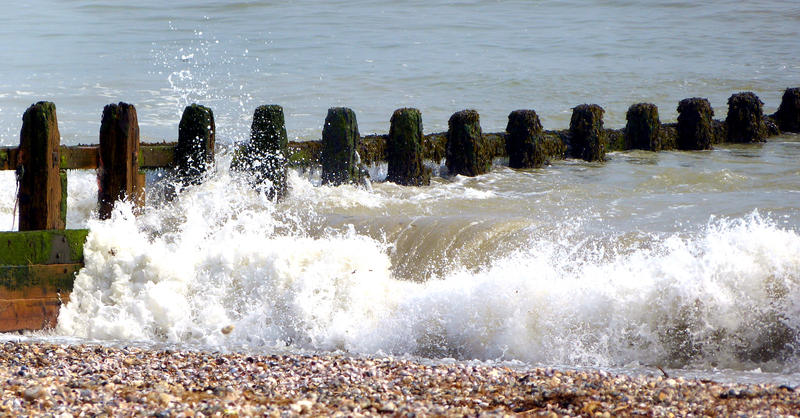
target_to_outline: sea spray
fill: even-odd
[[[514,234],[527,236],[517,251],[498,251],[481,265],[451,263],[426,279],[397,276],[393,260],[403,260],[385,235],[366,234],[325,212],[346,208],[367,214],[393,204],[386,196],[353,187],[313,187],[308,179],[290,174],[290,197],[278,207],[224,172],[187,191],[173,204],[154,204],[137,220],[123,204],[108,221],[89,221],[91,230],[86,247],[86,268],[78,274],[71,300],[62,310],[56,333],[86,338],[180,343],[209,347],[270,347],[276,344],[302,349],[418,355],[437,358],[522,360],[529,363],[607,366],[633,364],[796,371],[800,320],[800,238],[796,231],[783,229],[756,213],[740,218],[712,220],[704,227],[669,233],[645,233],[634,239],[609,231],[606,235],[584,236],[581,221],[559,220],[560,231],[546,231],[532,224],[520,224]],[[428,240],[452,241],[446,234],[418,232]],[[228,336],[219,330],[231,324],[235,326]],[[440,187],[465,187],[460,180]],[[465,228],[475,222],[465,218]]]

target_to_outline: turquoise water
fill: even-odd
[[[421,108],[426,132],[444,131],[450,113],[476,107],[485,131],[503,131],[510,110],[534,107],[548,129],[567,128],[573,105],[596,102],[606,108],[606,126],[621,128],[628,105],[645,100],[659,105],[662,121],[675,121],[677,101],[692,96],[708,97],[721,119],[730,94],[749,89],[762,97],[767,114],[775,111],[784,88],[800,85],[800,6],[795,2],[638,2],[616,1],[309,2],[148,2],[30,1],[4,11],[7,21],[0,28],[0,146],[17,144],[23,110],[38,99],[56,102],[63,144],[96,143],[102,106],[122,100],[136,104],[143,139],[174,140],[183,106],[196,101],[214,109],[220,147],[217,165],[206,181],[167,203],[156,192],[163,181],[151,173],[145,214],[135,218],[124,204],[109,221],[95,221],[96,183],[93,171],[70,172],[68,227],[90,227],[86,264],[55,331],[41,338],[254,350],[305,350],[507,361],[515,364],[602,368],[636,373],[662,366],[684,374],[736,380],[800,383],[800,139],[789,133],[755,145],[724,145],[707,152],[617,152],[602,164],[568,160],[537,170],[511,170],[499,159],[489,174],[473,178],[444,176],[443,167],[429,162],[436,174],[431,187],[402,187],[384,182],[386,165],[371,167],[373,189],[320,186],[318,173],[291,173],[289,198],[277,205],[264,199],[228,170],[227,145],[247,139],[252,109],[268,102],[284,106],[290,138],[317,139],[328,107],[349,106],[357,112],[361,132],[386,133],[392,110],[406,105]],[[0,229],[10,229],[14,218],[14,173],[0,172]],[[219,330],[234,324],[230,335]]]

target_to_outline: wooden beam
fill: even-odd
[[[74,277],[83,265],[79,263],[67,264],[36,265],[22,266],[0,266],[0,332],[47,329],[55,326],[61,305],[69,300],[69,295],[73,289]]]
[[[142,169],[162,168],[172,166],[175,159],[175,148],[178,144],[174,142],[170,143],[165,142],[163,143],[141,143],[139,151],[140,152],[139,157],[140,158],[139,165]]]
[[[0,232],[0,265],[60,264],[67,263],[83,263],[83,247],[88,233],[86,229],[74,230],[25,231],[19,232],[4,231]]]
[[[61,158],[60,163],[60,169],[94,169],[98,167],[99,161],[99,156],[98,152],[99,148],[97,145],[81,145],[79,146],[62,146],[60,149]]]
[[[137,203],[143,202],[144,190],[139,183],[139,132],[138,119],[135,106],[121,102],[117,104],[111,104],[104,107],[99,137],[100,145],[100,166],[97,172],[98,176],[99,194],[98,198],[100,219],[108,219],[116,202],[122,199],[130,199]]]
[[[193,104],[185,107],[179,126],[178,144],[176,148],[175,164],[177,169],[177,175],[182,181],[184,185],[199,184],[204,173],[215,163],[215,139],[216,131],[213,111],[209,108],[201,105]]]
[[[66,199],[66,195],[62,191],[62,180],[60,171],[59,144],[60,139],[55,106],[52,102],[39,102],[30,106],[23,115],[23,123],[20,135],[20,155],[18,160],[24,169],[19,184],[18,198],[19,202],[19,231],[60,229],[64,229],[65,225],[62,210],[62,199]]]
[[[60,169],[96,169],[99,164],[99,145],[80,145],[76,146],[60,146]],[[176,142],[164,142],[162,143],[141,143],[139,151],[139,168],[144,169],[164,168],[172,166],[174,159]],[[19,151],[17,147],[0,147],[0,170],[15,170]]]

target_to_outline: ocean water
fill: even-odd
[[[96,183],[93,171],[69,172],[68,228],[90,227],[85,266],[53,332],[26,337],[75,342],[88,341],[255,351],[312,351],[415,356],[436,361],[448,359],[646,372],[663,367],[673,372],[732,380],[800,384],[800,135],[786,134],[757,145],[724,145],[707,152],[618,152],[602,163],[566,160],[538,170],[512,170],[497,159],[491,173],[473,178],[445,176],[443,166],[429,162],[436,174],[431,187],[404,187],[384,182],[386,165],[371,166],[372,188],[321,186],[318,172],[291,172],[289,197],[276,205],[247,187],[247,182],[228,171],[230,145],[246,140],[253,108],[273,102],[284,106],[290,138],[318,139],[328,106],[349,106],[356,110],[362,132],[386,133],[392,110],[406,106],[421,108],[426,132],[444,131],[451,112],[476,107],[485,131],[503,131],[510,110],[534,107],[548,129],[567,128],[572,105],[597,102],[606,108],[606,126],[622,127],[628,105],[645,100],[659,105],[662,121],[675,121],[677,101],[692,96],[709,97],[718,117],[724,117],[728,95],[745,90],[757,92],[769,114],[777,108],[783,89],[800,85],[800,54],[797,49],[800,5],[790,1],[736,2],[529,1],[393,2],[143,1],[134,6],[108,2],[35,0],[7,9],[8,23],[0,28],[0,146],[17,145],[23,110],[38,99],[56,102],[63,144],[96,143],[102,106],[120,100],[136,104],[144,140],[175,140],[182,107],[196,101],[215,110],[219,146],[217,164],[205,182],[166,202],[160,192],[169,177],[160,172],[149,173],[146,212],[134,218],[128,205],[120,205],[109,221],[96,221]],[[14,229],[14,181],[12,172],[0,172],[0,229]]]

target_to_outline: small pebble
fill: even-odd
[[[40,398],[44,396],[45,392],[42,386],[37,385],[27,388],[23,392],[23,398],[28,401],[32,401]]]

